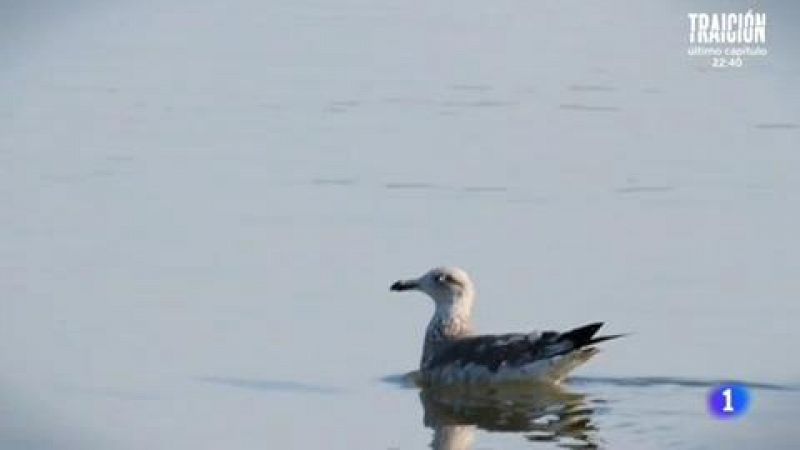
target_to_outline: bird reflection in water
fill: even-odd
[[[431,447],[435,450],[473,450],[476,429],[504,432],[517,432],[530,441],[549,442],[563,448],[588,449],[597,448],[596,428],[592,422],[593,408],[588,405],[585,394],[571,393],[557,385],[524,384],[473,386],[448,386],[426,387],[421,390],[420,397],[424,410],[424,425],[435,430]]]

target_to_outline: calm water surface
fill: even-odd
[[[709,70],[708,61],[686,57],[687,11],[740,11],[753,5],[735,1],[682,2],[370,1],[177,1],[167,2],[22,2],[0,18],[0,255],[0,446],[4,449],[210,449],[214,448],[439,449],[619,448],[641,449],[796,448],[795,420],[800,414],[800,367],[796,355],[800,254],[800,108],[797,8],[778,1],[761,2],[769,17],[769,57],[749,59],[741,70]],[[569,327],[603,319],[610,333],[628,332],[630,337],[609,343],[561,389],[517,385],[498,389],[420,390],[402,376],[415,368],[432,305],[423,296],[390,296],[389,283],[443,263],[469,269],[479,288],[476,323],[486,333]],[[704,397],[717,380],[752,382],[752,412],[738,421],[718,422],[708,416]]]

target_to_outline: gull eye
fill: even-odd
[[[443,274],[438,274],[435,278],[436,282],[444,284],[458,284],[457,280],[451,275],[446,273],[441,273]]]

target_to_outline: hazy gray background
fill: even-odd
[[[767,0],[769,57],[747,59],[743,69],[712,70],[707,59],[686,57],[689,11],[745,11],[747,2],[535,1],[180,1],[132,2],[3,2],[0,35],[0,447],[12,449],[86,448],[422,448],[430,441],[416,393],[379,380],[415,368],[431,305],[421,297],[389,295],[389,283],[439,264],[461,264],[478,282],[477,323],[485,332],[571,326],[604,319],[612,332],[634,332],[630,338],[611,344],[581,375],[733,378],[795,386],[800,380],[797,352],[800,279],[800,203],[798,7]],[[796,393],[756,392],[752,415],[736,423],[715,424],[704,412],[704,389],[584,387],[611,403],[599,418],[600,434],[611,448],[720,448],[720,438],[731,448],[790,448],[798,401]],[[478,435],[478,448],[526,448],[533,445],[517,435]]]

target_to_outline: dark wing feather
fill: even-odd
[[[495,372],[503,365],[518,366],[528,364],[537,360],[559,356],[589,345],[618,337],[620,335],[593,337],[603,324],[599,323],[594,323],[561,333],[553,331],[526,334],[520,333],[497,335],[485,335],[465,337],[452,342],[440,349],[428,363],[426,369],[430,369],[451,364],[464,365],[472,363],[484,366]]]

